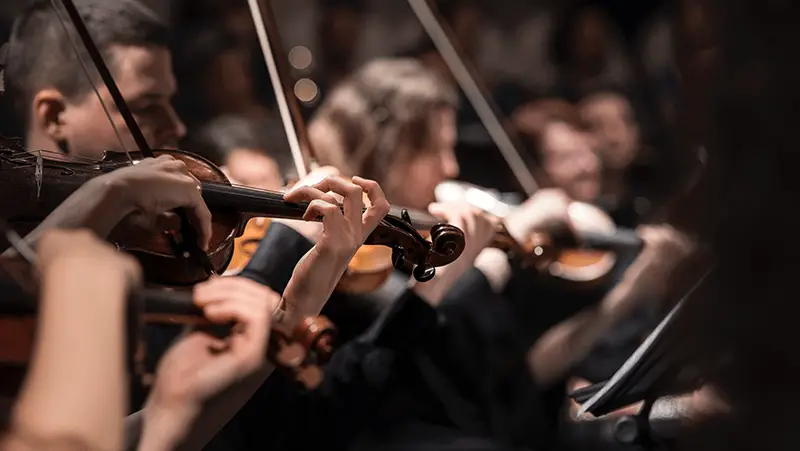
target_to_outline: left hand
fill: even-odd
[[[202,308],[209,321],[220,324],[235,322],[236,326],[230,337],[224,341],[200,331],[194,331],[182,338],[169,349],[159,364],[154,387],[148,400],[145,412],[149,419],[170,417],[170,424],[188,425],[199,412],[202,405],[214,396],[263,367],[266,361],[268,341],[272,314],[280,303],[280,296],[268,288],[246,278],[234,277],[215,277],[194,287],[194,303]]]
[[[309,221],[321,217],[323,229],[315,245],[298,263],[285,291],[286,319],[290,324],[299,321],[306,316],[318,314],[333,291],[355,253],[374,230],[389,211],[390,206],[381,188],[376,182],[358,177],[353,177],[351,181],[336,177],[328,177],[315,184],[296,188],[285,195],[285,199],[290,202],[311,201],[303,219]],[[342,208],[331,193],[343,196]],[[368,197],[370,205],[364,210],[364,192]]]

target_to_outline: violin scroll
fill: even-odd
[[[322,381],[323,373],[322,367],[327,363],[333,352],[333,342],[336,332],[336,328],[330,320],[322,315],[318,317],[307,317],[293,329],[280,324],[275,324],[270,338],[270,360],[279,367],[291,373],[293,377],[308,389],[316,388]]]

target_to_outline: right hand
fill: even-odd
[[[202,196],[202,185],[189,171],[185,163],[168,155],[162,155],[155,158],[146,158],[131,166],[127,166],[102,176],[106,182],[118,190],[128,210],[126,213],[136,213],[144,218],[144,223],[154,224],[157,217],[180,207],[185,208],[190,221],[197,230],[198,236],[198,244],[203,250],[207,250],[212,233],[211,214]]]
[[[429,213],[462,230],[465,235],[465,248],[457,261],[467,260],[471,261],[486,247],[490,244],[495,235],[497,222],[491,216],[468,204],[450,203],[433,203],[428,206]]]
[[[429,206],[429,212],[433,215],[441,218],[448,223],[457,227],[463,231],[465,236],[465,248],[461,255],[453,263],[437,269],[435,277],[428,282],[414,284],[414,292],[435,307],[440,304],[447,293],[461,276],[473,266],[476,258],[491,242],[496,232],[496,223],[490,216],[467,204],[447,203],[434,203]]]
[[[135,259],[127,254],[119,251],[87,230],[71,230],[53,229],[44,233],[37,243],[37,268],[43,276],[52,271],[76,271],[91,277],[105,277],[111,275],[119,275],[123,277],[128,289],[138,285],[142,279],[141,268]]]
[[[237,277],[215,277],[194,286],[194,303],[203,310],[207,319],[215,324],[236,323],[229,338],[221,340],[205,332],[195,331],[179,339],[167,352],[158,365],[155,382],[144,410],[145,418],[145,433],[151,429],[162,432],[166,427],[169,441],[179,442],[185,435],[205,404],[238,382],[265,368],[272,315],[280,303],[280,295],[267,287],[245,278]]]
[[[569,225],[569,206],[572,201],[561,189],[540,189],[520,206],[512,211],[505,219],[506,228],[513,238],[521,243],[525,242],[530,234],[538,230],[548,229],[553,227]]]

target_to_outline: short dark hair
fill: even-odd
[[[7,93],[13,100],[17,113],[27,115],[30,101],[37,91],[46,87],[54,87],[70,98],[76,98],[92,90],[80,62],[76,56],[69,37],[60,22],[59,16],[68,21],[65,10],[57,13],[49,0],[33,0],[16,20],[12,28],[5,70],[5,78]],[[153,46],[168,46],[168,28],[155,13],[136,0],[74,0],[90,34],[112,70],[114,66],[109,51],[115,45]],[[76,40],[77,47],[81,50],[80,58],[89,63],[90,59],[80,42]],[[95,73],[93,83],[100,79],[95,71],[90,71]]]
[[[218,117],[204,125],[189,140],[190,149],[197,152],[219,164],[224,164],[229,154],[236,149],[249,149],[261,152],[271,158],[277,163],[282,175],[287,176],[293,176],[296,171],[294,165],[286,134],[279,120],[261,119],[254,119],[237,115],[226,115]]]

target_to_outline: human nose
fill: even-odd
[[[454,151],[451,147],[442,153],[442,164],[443,172],[448,179],[453,179],[457,177],[460,172],[460,168]]]

